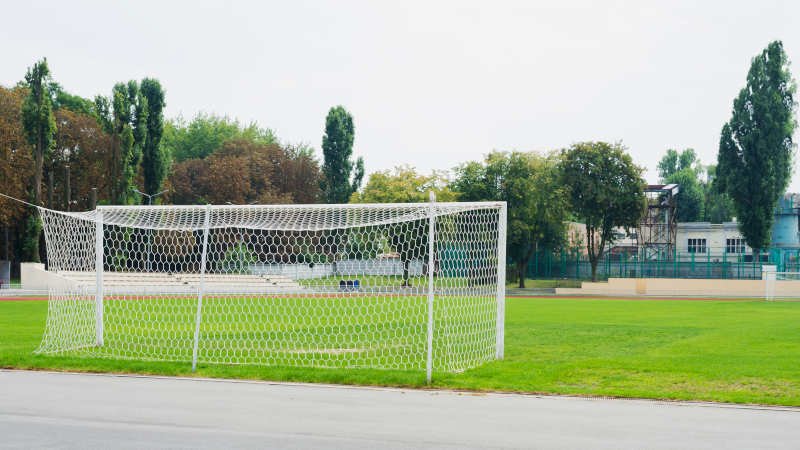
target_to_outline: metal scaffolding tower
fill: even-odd
[[[637,243],[639,248],[640,256],[644,261],[657,259],[662,260],[669,260],[673,258],[676,244],[677,224],[676,215],[677,195],[680,187],[676,184],[667,185],[648,185],[644,190],[647,201],[647,208],[644,216],[639,224],[637,235]]]

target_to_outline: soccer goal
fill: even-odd
[[[764,265],[762,269],[762,278],[765,283],[765,300],[769,301],[780,300],[789,300],[787,299],[797,300],[800,296],[800,272],[777,272],[775,266]]]
[[[439,203],[392,204],[203,206],[103,206],[86,213],[68,213],[41,209],[48,256],[48,271],[56,281],[50,293],[45,333],[38,352],[142,360],[191,362],[194,370],[197,364],[244,364],[341,368],[377,368],[427,371],[457,372],[503,357],[506,211],[505,202]]]

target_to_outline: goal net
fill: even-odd
[[[800,296],[800,272],[779,272],[775,271],[775,266],[765,266],[762,270],[762,277],[765,283],[765,299],[769,301],[778,300],[797,300]]]
[[[503,356],[506,206],[503,202],[433,203],[416,204],[197,206],[103,206],[86,213],[67,213],[41,209],[48,256],[48,272],[53,279],[45,332],[38,352],[116,358],[218,364],[246,364],[340,368],[379,368],[451,372],[464,370]]]

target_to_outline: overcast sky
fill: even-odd
[[[71,92],[88,97],[109,93],[114,82],[151,76],[160,79],[167,92],[167,115],[190,118],[200,111],[211,112],[272,128],[283,141],[309,143],[319,151],[325,116],[330,106],[342,104],[353,114],[356,126],[355,153],[364,157],[368,172],[407,163],[422,170],[448,169],[466,160],[478,159],[491,150],[545,150],[561,148],[582,140],[622,141],[652,182],[656,182],[655,164],[667,148],[695,147],[704,163],[715,162],[721,125],[729,118],[733,99],[744,84],[751,59],[773,39],[783,39],[796,79],[800,73],[800,2],[747,1],[575,2],[561,1],[397,2],[299,1],[267,2],[104,1],[12,2],[2,5],[0,84],[14,85],[36,59],[46,55],[55,79]],[[790,190],[800,191],[800,177],[794,176]]]

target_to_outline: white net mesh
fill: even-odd
[[[61,213],[42,209],[50,272],[61,281],[51,294],[45,335],[38,351],[145,360],[193,361],[212,363],[351,368],[432,369],[439,371],[462,371],[502,355],[505,203],[435,203],[431,204],[364,205],[104,207],[89,213]],[[95,248],[103,249],[99,263]],[[102,266],[99,278],[94,267]],[[95,230],[103,229],[99,241]]]
[[[769,301],[776,300],[796,300],[800,299],[800,272],[776,272],[773,266],[764,266],[762,272],[762,276],[765,282],[765,299]]]

